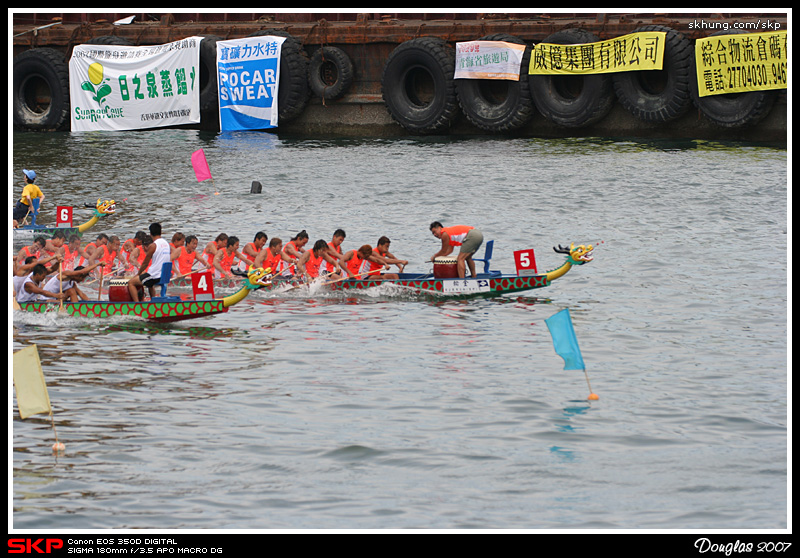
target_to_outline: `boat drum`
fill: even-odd
[[[457,263],[457,257],[441,256],[434,258],[433,272],[435,278],[458,278]]]
[[[132,302],[132,301],[128,287],[128,280],[117,278],[109,280],[108,299],[109,301],[118,302]],[[144,300],[144,290],[142,286],[137,287],[139,300]]]

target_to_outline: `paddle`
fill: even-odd
[[[323,283],[325,286],[333,284],[349,279],[354,279],[361,276],[368,276],[377,272],[387,271],[388,268],[381,267],[381,268],[355,275],[352,277],[348,277],[346,276],[339,279]]]

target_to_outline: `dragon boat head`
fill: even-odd
[[[567,255],[567,261],[573,265],[582,265],[593,260],[593,245],[584,246],[583,244],[576,247],[573,242],[568,249],[560,245],[556,249],[554,246],[554,251],[558,253],[562,253]]]
[[[271,268],[255,268],[251,266],[247,271],[245,278],[247,289],[256,289],[270,286],[273,276],[271,272]]]
[[[98,216],[113,215],[115,212],[116,207],[114,200],[107,200],[103,201],[100,197],[96,202],[95,211]]]

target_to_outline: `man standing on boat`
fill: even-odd
[[[18,222],[22,221],[27,217],[30,212],[34,210],[33,200],[38,199],[40,204],[44,199],[44,195],[40,188],[35,184],[36,174],[33,170],[22,169],[25,176],[25,184],[21,196],[16,205],[13,211],[13,221]]]
[[[155,294],[155,286],[160,282],[163,263],[170,262],[171,252],[169,243],[160,236],[162,232],[160,223],[152,223],[149,228],[153,242],[148,246],[143,260],[139,268],[137,275],[131,278],[128,283],[128,289],[132,301],[139,302],[138,293],[138,288],[141,286],[148,287],[151,300]]]
[[[467,265],[472,277],[476,277],[475,265],[472,257],[483,243],[483,235],[480,230],[470,226],[460,225],[445,227],[439,221],[434,221],[429,227],[434,236],[442,241],[442,248],[430,258],[432,262],[438,257],[450,255],[454,250],[454,246],[461,246],[457,259],[458,278],[465,278]]]

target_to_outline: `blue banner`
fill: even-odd
[[[219,94],[220,126],[222,131],[241,130],[253,130],[278,127],[278,90],[281,46],[285,38],[273,36],[258,36],[234,40],[217,42],[217,71]]]
[[[556,353],[564,359],[565,365],[564,370],[585,370],[585,366],[578,343],[571,319],[569,309],[565,309],[544,320],[545,321],[551,333]]]

